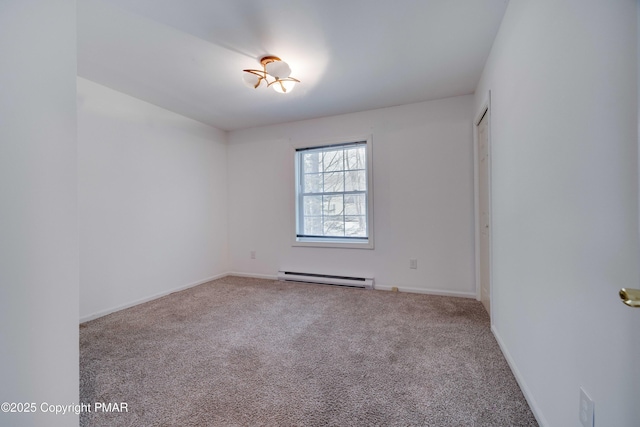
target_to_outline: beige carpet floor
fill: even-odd
[[[375,291],[234,277],[229,276],[82,324],[80,328],[80,396],[82,402],[127,402],[129,413],[81,413],[81,426],[537,426],[534,418],[490,330],[488,316],[479,302],[468,299]]]

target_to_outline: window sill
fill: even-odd
[[[328,239],[318,240],[310,238],[295,238],[291,246],[298,247],[307,247],[330,248],[355,249],[374,249],[373,239],[369,239],[361,242],[355,242],[351,240],[343,239]]]

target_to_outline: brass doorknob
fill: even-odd
[[[619,293],[621,299],[622,299],[623,303],[631,307],[640,307],[640,289],[630,289],[622,288]]]

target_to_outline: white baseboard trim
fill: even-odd
[[[466,292],[452,291],[433,289],[427,289],[399,286],[398,286],[398,291],[400,292],[424,294],[458,297],[476,299],[476,292]],[[236,272],[230,272],[226,275],[273,280],[278,280],[278,275],[271,275]],[[391,286],[376,284],[374,280],[373,290],[378,290],[391,291],[393,286]]]
[[[172,293],[188,289],[229,275],[231,273],[224,273],[181,286],[165,291],[146,297],[127,303],[91,314],[80,318],[80,323],[82,323],[99,318],[112,313],[128,308],[165,296]]]
[[[549,425],[532,395],[516,365],[499,334],[493,325],[491,330],[505,358],[506,359],[523,394],[530,407],[530,408],[540,427],[546,427]]]
[[[255,274],[251,273],[231,272],[230,272],[225,275],[230,276],[237,276],[242,277],[255,278],[271,280],[278,280],[278,276],[276,275]]]
[[[401,286],[397,286],[399,292],[403,292],[412,293],[433,295],[458,297],[476,299],[476,293],[474,292],[446,291],[448,290],[429,289],[417,288]],[[393,286],[381,285],[374,282],[374,290],[378,290],[391,291]]]

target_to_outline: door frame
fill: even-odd
[[[479,177],[478,126],[483,117],[486,116],[487,122],[488,178],[489,232],[489,285],[490,289],[489,296],[491,310],[490,311],[491,326],[493,326],[497,311],[494,304],[493,267],[493,249],[492,244],[493,224],[492,220],[493,216],[492,191],[492,148],[491,140],[492,136],[491,127],[491,91],[489,90],[476,115],[473,122],[473,147],[474,169],[474,213],[475,235],[475,270],[476,292],[476,298],[479,302],[481,297],[480,262],[480,235],[481,223],[479,201]]]

